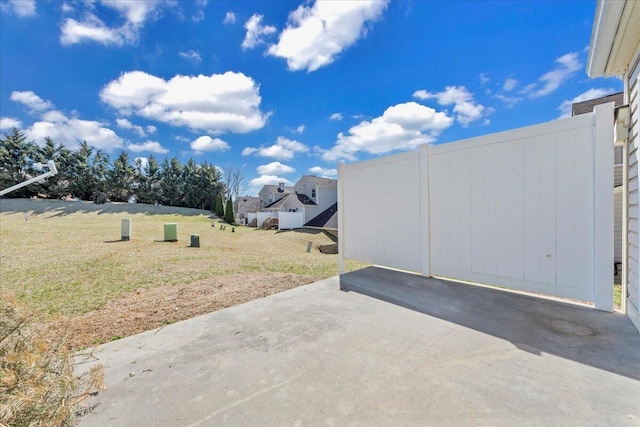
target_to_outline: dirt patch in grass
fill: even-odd
[[[280,292],[319,280],[314,277],[283,273],[245,273],[212,277],[187,284],[140,289],[123,295],[107,303],[98,309],[82,315],[66,319],[70,327],[69,334],[70,338],[69,345],[76,350],[128,336],[207,313]]]

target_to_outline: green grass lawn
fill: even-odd
[[[316,246],[333,242],[322,232],[285,231],[281,232],[242,227],[228,227],[222,232],[216,219],[213,227],[209,212],[144,205],[111,204],[101,205],[81,202],[2,200],[0,204],[0,270],[2,290],[9,291],[28,306],[51,314],[76,315],[94,310],[110,300],[140,288],[191,283],[208,277],[249,272],[283,272],[306,276],[313,280],[337,275],[337,255],[320,254]],[[163,227],[164,223],[177,223],[179,242],[163,242]],[[132,240],[128,242],[119,241],[122,218],[132,218]],[[189,248],[191,233],[200,235],[200,248]],[[306,253],[307,241],[313,241],[312,253]],[[349,263],[348,269],[360,268],[363,264]]]
[[[614,304],[614,309],[617,310],[622,310],[622,285],[618,283],[614,284],[614,298],[613,296]]]

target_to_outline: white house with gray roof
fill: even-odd
[[[282,182],[278,185],[264,185],[259,194],[261,211],[282,212],[303,212],[303,225],[312,227],[329,228],[337,228],[337,179],[323,178],[311,175],[303,175],[293,187],[286,187]]]

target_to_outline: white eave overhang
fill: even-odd
[[[594,20],[587,64],[587,74],[592,78],[624,74],[638,49],[640,42],[640,2],[624,0],[598,0]]]

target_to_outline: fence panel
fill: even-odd
[[[573,118],[461,142],[432,147],[429,158],[432,199],[430,204],[431,224],[431,272],[435,275],[590,301],[594,300],[594,165],[593,114]]]
[[[419,151],[399,154],[348,165],[339,165],[340,267],[344,269],[344,259],[349,258],[380,265],[457,279],[594,302],[596,308],[612,311],[613,237],[613,103],[596,107],[594,113],[437,146],[422,146]]]
[[[421,271],[420,210],[420,191],[419,152],[410,152],[368,161],[342,166],[339,180],[342,190],[341,201],[338,208],[342,210],[342,221],[339,225],[340,240],[344,241],[344,255],[349,258],[380,265],[413,271]]]
[[[278,230],[289,229],[302,228],[304,224],[304,212],[278,212]]]
[[[269,218],[276,217],[278,217],[278,212],[258,212],[257,215],[257,226],[258,228],[262,227],[263,223]]]

